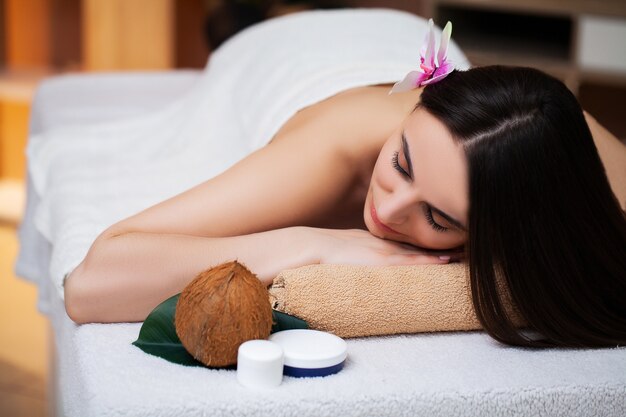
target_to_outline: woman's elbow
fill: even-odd
[[[107,281],[102,279],[97,268],[86,265],[87,259],[80,263],[66,279],[64,283],[64,299],[66,312],[70,319],[78,324],[102,322],[107,322],[106,316],[107,311],[106,302],[107,298],[104,294],[109,290],[102,285]]]
[[[106,307],[102,304],[106,300],[105,293],[111,290],[106,288],[108,280],[104,279],[102,272],[106,260],[103,254],[107,253],[109,234],[106,230],[95,241],[84,260],[66,277],[64,284],[64,299],[66,312],[70,319],[76,323],[81,324],[106,321]]]
[[[97,306],[98,304],[97,299],[99,298],[89,282],[89,273],[82,262],[66,279],[64,283],[64,299],[66,312],[70,319],[78,324],[92,323],[101,321],[101,317],[98,316]]]

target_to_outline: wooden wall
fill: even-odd
[[[82,48],[84,70],[125,70],[148,69],[168,69],[174,67],[174,0],[83,0],[82,25],[83,46]]]
[[[51,4],[50,0],[4,0],[5,63],[8,69],[15,70],[48,67],[51,58],[49,37],[50,29],[50,18]]]
[[[205,0],[0,0],[0,179],[23,179],[26,169],[24,151],[27,138],[30,104],[38,83],[47,76],[68,72],[89,71],[169,70],[176,68],[203,68],[210,52],[204,39],[203,28],[207,4]]]

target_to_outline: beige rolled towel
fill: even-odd
[[[310,328],[332,332],[341,337],[352,337],[440,331],[452,331],[481,329],[473,308],[465,264],[456,263],[444,265],[391,266],[382,267],[339,265],[312,265],[281,272],[270,288],[270,300],[274,309],[296,316],[306,321]]]

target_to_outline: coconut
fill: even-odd
[[[185,287],[178,300],[175,315],[175,324],[176,332],[186,350],[195,358],[209,367],[222,367],[236,364],[239,346],[246,341],[256,339],[268,339],[272,325],[272,313],[267,290],[256,276],[240,263],[235,261],[222,264],[201,273]]]

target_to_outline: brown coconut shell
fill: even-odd
[[[175,315],[175,324],[176,332],[186,350],[195,358],[209,367],[222,367],[236,364],[239,346],[246,341],[256,339],[265,339],[269,337],[272,325],[272,312],[267,289],[254,274],[241,264],[235,261],[222,264],[201,273],[185,287],[178,300]]]

